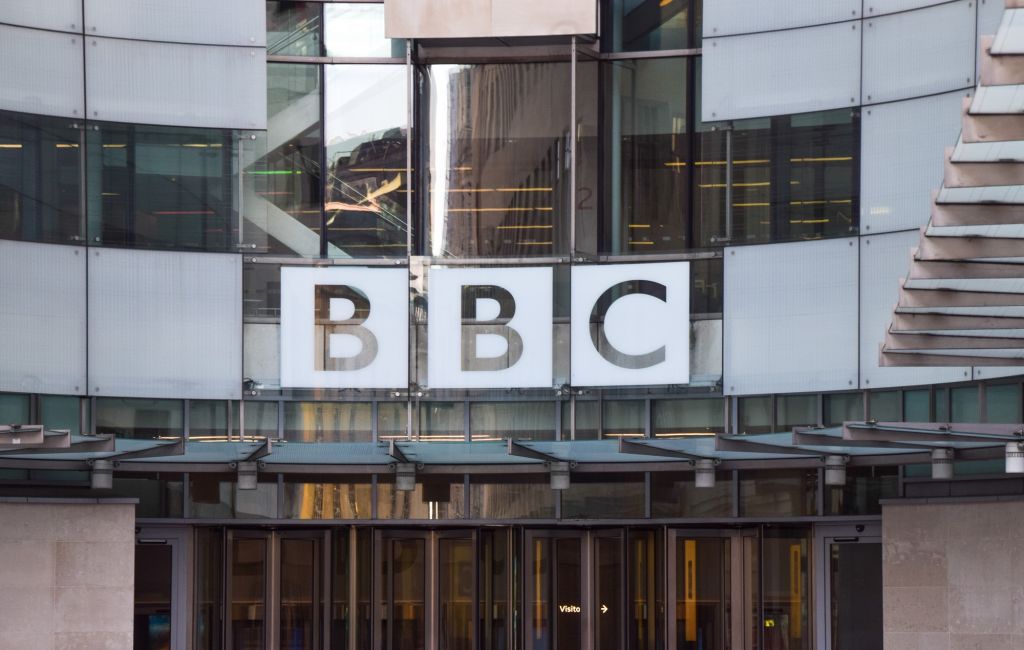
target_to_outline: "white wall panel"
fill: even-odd
[[[89,118],[110,121],[185,126],[248,129],[266,129],[266,70],[265,49],[175,44],[88,37],[86,51]]]
[[[956,92],[868,107],[861,112],[861,231],[867,234],[903,230],[925,226],[929,217],[932,191],[938,189],[942,183],[944,150],[955,145],[960,130],[961,102],[967,91]]]
[[[921,8],[941,4],[950,0],[864,0],[864,14],[865,18],[870,18],[875,16]]]
[[[962,0],[957,2],[864,20],[863,61],[863,103],[869,104],[923,96],[973,86],[975,79],[975,28],[976,13],[974,0]]]
[[[995,35],[1000,24],[1005,6],[1003,0],[979,0],[977,27],[977,32],[979,36],[986,35]]]
[[[66,394],[84,394],[86,385],[86,321],[85,248],[6,241],[0,241],[0,391]]]
[[[724,391],[728,394],[744,394],[842,390],[854,388],[857,383],[857,246],[854,238],[729,248],[724,255]]]
[[[0,109],[39,114],[73,117],[82,119],[84,112],[83,65],[82,36],[0,25]]]
[[[162,252],[109,249],[89,249],[89,390],[92,395],[217,399],[240,398],[241,384],[241,256],[227,254]]]
[[[761,0],[757,2],[746,0],[714,0],[704,3],[703,34],[705,38],[827,24],[855,19],[861,15],[862,0]]]
[[[36,0],[1,0],[0,5],[0,23],[61,31],[82,32],[82,0],[47,0],[43,2]]]
[[[879,348],[892,317],[893,308],[898,299],[900,279],[906,277],[910,261],[911,250],[917,246],[920,234],[918,230],[861,237],[860,282],[860,387],[870,389],[955,381],[969,379],[969,367],[942,368],[879,367]]]
[[[158,41],[230,45],[263,46],[266,40],[266,4],[249,0],[137,0],[85,0],[86,32],[91,35]]]
[[[857,105],[860,99],[860,61],[861,33],[860,20],[844,23],[767,33],[707,39],[703,42],[702,103],[702,120],[706,122],[823,110]]]

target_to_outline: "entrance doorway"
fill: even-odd
[[[828,525],[819,526],[816,532],[818,591],[818,647],[830,650],[883,650],[882,620],[882,548],[879,524]]]

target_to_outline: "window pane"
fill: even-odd
[[[473,441],[493,440],[505,438],[540,440],[552,440],[554,436],[554,402],[496,402],[494,403],[472,403],[470,407],[470,423],[471,437]]]
[[[869,394],[869,416],[872,420],[887,422],[901,421],[900,410],[900,399],[898,391],[886,391],[884,392],[875,392]]]
[[[836,426],[849,421],[864,421],[863,406],[863,395],[859,393],[846,393],[844,394],[832,394],[824,395],[824,407],[825,419],[824,426]]]
[[[881,466],[879,467],[847,467],[846,472],[847,479],[844,486],[826,486],[825,501],[825,513],[829,515],[877,515],[882,513],[879,499],[898,497],[898,468],[894,466]]]
[[[678,400],[657,400],[653,402],[653,436],[662,438],[683,437],[688,435],[724,432],[724,401],[720,399],[682,399]]]
[[[858,203],[856,196],[858,120],[848,109],[833,111],[737,121],[732,132],[733,172],[732,180],[733,242],[742,243],[810,239],[848,235],[856,232]]]
[[[324,5],[325,41],[327,56],[336,57],[370,57],[377,58],[392,57],[405,58],[405,41],[401,39],[385,39],[384,4],[337,3]]]
[[[690,260],[690,273],[691,277],[690,296],[691,315],[705,314],[713,314],[720,315],[723,310],[722,288],[723,284],[723,261],[719,259]]]
[[[329,257],[376,257],[405,256],[406,248],[408,178],[407,173],[407,101],[408,91],[407,68],[401,65],[325,65],[325,140],[327,166],[325,210]]]
[[[237,184],[234,167],[237,132],[228,130],[105,123],[87,132],[89,231],[90,243],[130,247],[217,251],[234,251],[236,242],[235,195]]]
[[[246,401],[244,405],[245,414],[244,421],[245,427],[244,431],[246,438],[255,437],[267,437],[275,439],[279,438],[278,427],[278,404],[274,402],[254,401]],[[239,418],[233,419],[236,423]],[[237,401],[235,406],[237,414]]]
[[[228,429],[228,401],[198,400],[190,400],[189,405],[189,440],[219,440],[227,439]],[[237,435],[237,420],[233,420],[233,433]]]
[[[691,472],[681,475],[671,472],[652,472],[652,485],[651,504],[653,517],[726,517],[732,515],[732,472],[717,472],[715,488],[696,488]]]
[[[428,171],[423,184],[429,191],[430,251],[433,256],[486,257],[552,255],[566,251],[568,240],[568,200],[571,194],[569,167],[564,157],[569,148],[571,87],[571,72],[569,63],[521,63],[517,64],[429,65],[425,103],[429,108]]]
[[[600,403],[596,401],[589,401],[575,400],[575,439],[578,440],[596,440],[598,436],[600,424]]]
[[[640,400],[616,400],[603,402],[603,428],[602,433],[604,438],[645,437],[645,402]]]
[[[183,403],[176,400],[113,398],[96,398],[96,432],[103,434],[115,434],[122,437],[144,439],[153,438],[180,437],[183,432]]]
[[[929,403],[930,397],[928,389],[920,389],[918,390],[905,390],[903,394],[903,401],[904,405],[903,422],[926,422],[930,421],[930,412]]]
[[[464,402],[425,402],[420,404],[419,411],[419,439],[431,441],[465,441],[465,422],[464,418],[465,406]]]
[[[471,476],[470,489],[470,519],[496,519],[500,520],[537,518],[548,519],[555,517],[555,492],[551,490],[548,478],[525,477]]]
[[[0,394],[0,423],[7,424],[32,424],[29,420],[30,413],[29,402],[29,396],[20,394]]]
[[[74,435],[80,434],[80,413],[81,399],[73,396],[53,396],[41,395],[39,399],[40,418],[46,429],[68,429]],[[0,423],[5,420],[0,416]]]
[[[764,647],[781,650],[809,650],[813,647],[810,618],[813,606],[809,581],[810,567],[810,531],[767,529],[762,544],[762,595],[764,602]]]
[[[986,421],[992,423],[1019,423],[1021,419],[1021,397],[1020,384],[1004,384],[1002,385],[992,385],[985,387],[986,393],[986,404],[987,414]]]
[[[69,119],[45,117],[11,112],[0,112],[0,238],[39,242],[66,243],[81,241],[80,178],[81,157],[80,132]]]
[[[817,471],[813,470],[783,470],[772,470],[742,471],[740,475],[740,516],[807,516],[816,514]]]
[[[114,475],[113,481],[113,491],[112,496],[139,499],[136,508],[136,517],[167,517],[178,518],[183,516],[183,488],[182,475],[178,475],[162,475],[133,478]]]
[[[288,402],[284,402],[284,439],[288,441],[311,442],[368,442],[372,440],[372,412],[370,403]]]
[[[364,482],[352,483],[285,483],[283,487],[283,517],[293,519],[365,519],[371,517],[372,497],[372,485],[368,479]]]
[[[689,2],[682,0],[656,2],[652,0],[611,0],[609,9],[610,13],[610,34],[602,39],[607,51],[638,51],[684,49],[689,47],[689,19],[690,13]]]
[[[200,518],[276,518],[278,514],[277,496],[278,492],[277,475],[261,474],[256,490],[238,490],[233,478],[228,479],[223,476],[195,473],[189,474],[190,516]]]
[[[377,519],[449,519],[463,517],[464,482],[460,478],[428,487],[419,479],[413,491],[404,491],[396,490],[393,482],[379,479],[377,487]],[[436,482],[443,477],[435,477]]]
[[[818,420],[816,395],[790,395],[777,397],[776,430],[788,430],[796,426],[813,426],[817,424]]]
[[[645,483],[643,474],[603,474],[598,476],[588,476],[572,475],[569,489],[562,491],[562,519],[641,518],[645,516]]]
[[[950,389],[951,421],[954,422],[976,423],[980,421],[978,399],[978,386],[967,386]]]
[[[684,250],[689,244],[686,224],[689,196],[689,139],[687,135],[686,79],[689,60],[685,58],[670,58],[608,63],[603,69],[605,86],[610,94],[606,99],[608,179],[602,251],[612,253],[666,252]]]
[[[740,398],[738,403],[739,415],[739,433],[761,433],[770,432],[772,428],[772,398],[767,396]]]
[[[320,2],[267,1],[267,53],[273,55],[320,56]]]
[[[404,439],[408,437],[408,406],[406,402],[378,402],[378,440],[387,440],[397,438]]]

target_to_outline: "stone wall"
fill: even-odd
[[[134,504],[96,500],[60,500],[0,499],[0,649],[65,650],[130,650],[132,646],[134,587]]]
[[[923,500],[883,505],[883,572],[884,646],[886,650],[1007,650],[1024,648],[1024,501],[1018,499],[947,502]]]

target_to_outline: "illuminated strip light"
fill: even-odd
[[[22,149],[23,145],[21,144],[0,143],[0,149]]]
[[[204,211],[155,211],[151,213],[155,215],[166,216],[198,215],[212,215],[216,213],[212,210],[206,210]]]
[[[770,206],[770,203],[764,202],[759,202],[755,203],[732,203],[733,207],[739,207],[743,208],[750,207],[766,207]]]
[[[813,205],[836,204],[848,204],[852,203],[852,199],[845,199],[841,200],[822,200],[800,201],[791,201],[790,205],[796,206],[803,205]]]
[[[108,148],[115,149],[126,148],[126,144],[111,143],[107,143],[102,145],[103,148]]]
[[[345,231],[369,231],[378,232],[383,230],[383,228],[377,227],[334,227],[332,226],[327,229],[330,231],[340,232]]]
[[[647,241],[638,241],[630,240],[628,244],[633,246],[642,245],[653,245],[654,243],[655,242]]]
[[[120,194],[119,193],[107,192],[103,192],[102,191],[101,196],[120,196]]]
[[[508,192],[512,193],[525,192],[552,192],[553,188],[536,187],[536,188],[531,187],[529,188],[457,188],[448,189],[447,192],[452,193],[478,193],[501,192]]]
[[[808,163],[831,162],[841,162],[852,161],[852,156],[838,156],[836,157],[817,157],[795,158],[790,158],[788,162],[795,163]]]
[[[531,229],[552,229],[554,225],[503,225],[495,227],[498,230],[508,230]]]
[[[344,248],[405,248],[407,244],[343,244]]]
[[[631,228],[651,228],[651,224],[629,224],[628,227]]]
[[[539,207],[535,208],[525,207],[512,207],[508,208],[452,208],[448,209],[448,213],[461,213],[484,212],[522,212],[543,211],[548,212],[553,211],[553,207]]]
[[[525,241],[521,242],[515,242],[522,245],[533,246],[549,246],[554,245],[552,241],[539,242],[529,241]]]
[[[265,196],[290,195],[294,192],[285,191],[276,191],[272,192],[257,192],[258,195]]]
[[[770,186],[772,182],[751,182],[747,183],[734,183],[731,187],[759,187]],[[725,188],[729,185],[725,183],[716,183],[712,184],[698,184],[698,188]]]
[[[265,170],[261,171],[247,171],[243,173],[250,175],[299,175],[303,173],[299,170]]]
[[[800,220],[798,219],[789,221],[790,224],[815,224],[826,223],[830,222],[830,219],[825,218],[823,219],[810,219]]]
[[[54,146],[59,149],[79,148],[79,145],[77,144],[62,143],[58,143]]]
[[[749,160],[734,160],[733,165],[743,165],[766,164],[772,162],[768,159],[753,159]],[[697,166],[723,166],[727,164],[727,161],[698,161],[694,163]]]

